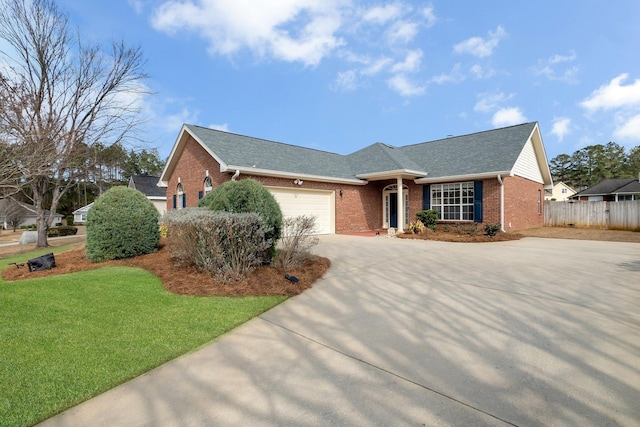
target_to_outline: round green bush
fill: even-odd
[[[266,256],[269,262],[275,251],[275,246],[278,239],[280,238],[282,230],[282,215],[280,207],[272,194],[260,183],[252,179],[244,179],[237,181],[229,181],[218,186],[199,201],[198,207],[207,207],[215,211],[223,211],[237,213],[256,213],[260,215],[265,225],[271,229],[265,237],[271,240],[271,245]]]
[[[93,204],[87,213],[86,234],[86,257],[93,262],[101,262],[107,260],[128,258],[138,255],[151,253],[157,250],[160,237],[158,222],[160,214],[151,201],[140,192],[127,187],[118,186],[112,188],[99,197]]]

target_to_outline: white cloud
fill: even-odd
[[[516,94],[506,94],[502,92],[485,92],[477,95],[478,101],[474,107],[474,111],[489,113],[495,111],[500,108],[500,105],[508,101],[513,98]]]
[[[465,80],[465,76],[461,73],[460,68],[461,70],[461,65],[457,62],[449,73],[443,73],[437,76],[431,77],[430,82],[438,84],[453,83],[459,83]]]
[[[509,126],[519,124],[527,121],[521,110],[517,107],[512,107],[508,108],[503,108],[499,110],[493,115],[491,123],[495,128]]]
[[[183,31],[191,31],[197,33],[209,42],[209,51],[214,54],[234,54],[245,47],[260,56],[271,55],[284,61],[301,62],[308,66],[316,65],[334,50],[346,42],[335,34],[342,24],[341,10],[338,2],[318,0],[290,0],[268,1],[236,0],[232,2],[201,1],[196,2],[188,1],[169,1],[162,4],[155,12],[152,19],[152,25],[158,30],[171,34]]]
[[[332,90],[347,91],[352,91],[358,88],[358,74],[356,70],[350,70],[342,72],[338,72],[336,78],[331,86]]]
[[[613,134],[614,138],[626,141],[640,141],[640,79],[636,79],[631,83],[627,85],[622,84],[630,77],[626,72],[612,79],[609,83],[595,90],[579,104],[589,113],[595,113],[601,110],[606,111],[613,111],[613,116],[608,119],[615,124]]]
[[[494,50],[498,45],[500,41],[508,35],[502,26],[498,26],[495,31],[489,31],[489,35],[486,39],[478,36],[472,37],[454,45],[454,52],[460,54],[470,54],[479,57],[484,57],[491,56]]]
[[[619,140],[627,142],[634,141],[640,141],[640,113],[631,117],[627,117],[619,124],[614,132],[614,137]]]
[[[470,73],[477,79],[487,79],[493,77],[495,74],[495,70],[492,68],[485,68],[478,64],[476,64],[471,67],[470,68]]]
[[[393,44],[400,43],[406,43],[410,42],[415,38],[418,33],[418,24],[414,22],[404,21],[397,21],[389,28],[388,33],[388,38],[389,42]]]
[[[593,112],[601,109],[605,110],[629,107],[640,106],[640,79],[636,79],[632,84],[625,86],[621,84],[628,78],[628,73],[624,73],[610,80],[609,84],[602,86],[591,93],[592,94],[580,103],[581,106],[591,112]]]
[[[392,67],[391,71],[394,73],[409,72],[413,72],[418,71],[420,67],[423,54],[422,50],[418,49],[416,50],[409,51],[403,62],[397,63]]]
[[[556,70],[566,63],[572,63],[577,59],[577,55],[574,50],[570,50],[568,55],[555,54],[545,60],[538,61],[538,64],[533,71],[536,76],[543,76],[552,81],[559,81],[571,84],[579,84],[578,75],[581,69],[576,65],[568,67],[563,70]]]
[[[551,133],[557,137],[560,142],[562,142],[565,136],[571,133],[571,119],[566,117],[559,117],[553,119],[553,124],[552,128]]]
[[[175,132],[176,130],[181,128],[183,124],[188,123],[197,123],[198,119],[198,112],[194,112],[185,107],[182,110],[174,114],[166,115],[159,121],[167,132]]]
[[[438,19],[436,15],[435,14],[434,8],[432,4],[429,4],[429,5],[422,9],[422,14],[427,20],[427,24],[426,22],[427,27],[428,27],[434,26]]]
[[[361,72],[364,75],[375,75],[379,73],[385,69],[394,62],[392,59],[387,57],[383,57],[369,63]]]
[[[576,60],[577,59],[577,55],[575,51],[574,50],[570,50],[568,55],[553,54],[548,60],[548,63],[553,64],[555,64],[565,62],[571,62]]]
[[[397,74],[389,79],[387,81],[390,88],[399,94],[404,97],[418,96],[424,94],[426,90],[426,86],[421,86],[409,81],[407,77],[401,74]]]
[[[398,18],[404,14],[404,7],[400,2],[396,2],[396,3],[379,6],[374,7],[365,12],[363,16],[363,20],[373,23],[380,24],[384,24],[390,21],[392,21]]]
[[[211,129],[218,130],[226,132],[229,132],[229,127],[227,123],[223,124],[212,124],[208,126]]]

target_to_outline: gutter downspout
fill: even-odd
[[[500,215],[501,231],[505,233],[504,220],[504,184],[501,175],[497,175],[497,179],[500,185]]]
[[[237,168],[235,172],[231,178],[232,181],[237,181],[235,180],[239,177],[240,173],[240,170],[238,169]]]

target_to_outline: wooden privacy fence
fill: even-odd
[[[545,201],[544,218],[544,225],[552,227],[565,227],[611,229],[633,231],[640,231],[640,200],[633,201],[609,202],[588,202],[584,201],[576,202],[567,202]]]

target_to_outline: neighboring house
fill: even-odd
[[[418,211],[431,208],[439,211],[442,221],[473,223],[500,224],[508,231],[543,226],[544,191],[553,185],[538,124],[534,122],[509,127],[400,147],[376,143],[349,155],[343,155],[190,125],[183,125],[160,178],[160,184],[166,188],[168,210],[196,206],[199,199],[221,183],[234,179],[253,178],[264,184],[277,199],[285,216],[312,214],[317,217],[317,233],[322,234],[345,233],[393,228],[403,231]]]
[[[577,193],[571,197],[571,199],[583,201],[613,201],[640,200],[640,177],[636,179],[606,179],[597,184]]]
[[[167,201],[166,188],[160,187],[158,185],[159,181],[159,177],[155,176],[138,175],[134,175],[130,178],[128,186],[141,192],[150,200],[162,216],[165,213],[167,208]]]
[[[4,228],[7,229],[11,228],[7,214],[11,204],[16,203],[22,207],[22,212],[20,216],[21,222],[16,227],[35,225],[36,221],[35,207],[27,203],[19,202],[15,202],[9,199],[0,199],[0,219]],[[53,223],[54,226],[62,224],[63,215],[56,212]],[[49,215],[49,211],[45,211],[45,215]]]
[[[566,201],[572,196],[578,192],[563,182],[558,182],[553,186],[552,190],[547,190],[545,196],[545,200],[562,201]]]
[[[86,223],[87,219],[87,214],[89,210],[93,203],[93,202],[76,210],[72,213],[74,217],[73,222],[74,220],[74,224],[82,224]]]
[[[166,189],[164,188],[158,187],[159,177],[155,176],[138,175],[134,175],[129,179],[128,187],[139,191],[145,195],[153,204],[158,210],[161,215],[166,212]],[[93,203],[87,205],[80,208],[73,212],[74,218],[74,223],[78,224],[82,224],[86,223],[87,214]]]

